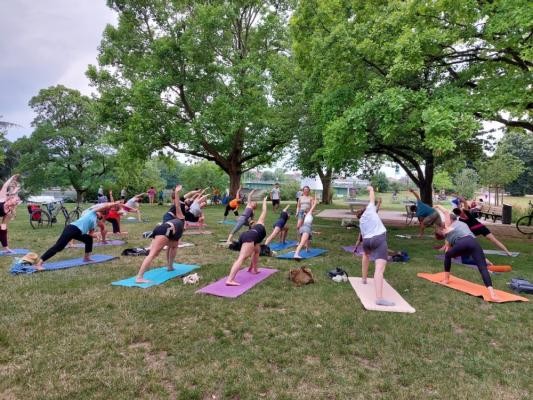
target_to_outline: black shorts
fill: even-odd
[[[280,204],[280,200],[278,199],[274,199],[273,198],[272,203],[273,206],[278,205]]]
[[[189,211],[187,211],[184,213],[185,219],[187,222],[197,222],[199,221],[199,217],[196,216]]]
[[[181,237],[183,233],[183,222],[180,223],[176,229],[178,231],[174,232],[173,232],[171,227],[168,222],[162,223],[164,224],[158,225],[156,228],[155,227],[151,236],[153,238],[160,235],[167,237],[169,240],[178,241]]]
[[[486,236],[491,233],[489,229],[485,226],[481,226],[481,227],[473,229],[472,232],[475,236],[477,236],[481,235]]]
[[[4,202],[1,202],[0,205],[0,217],[2,217],[6,216],[5,210],[4,207]]]

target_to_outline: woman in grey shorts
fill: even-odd
[[[383,298],[383,276],[388,258],[386,236],[386,229],[379,217],[377,213],[374,190],[372,186],[368,186],[369,196],[369,204],[363,209],[357,211],[356,215],[360,222],[360,228],[364,253],[362,259],[362,283],[367,284],[368,269],[370,260],[375,261],[374,281],[376,297],[376,304],[384,306],[394,306],[394,303]]]
[[[316,195],[315,197],[311,199],[310,207],[307,212],[304,219],[301,227],[299,228],[298,232],[300,235],[300,240],[293,257],[294,259],[299,260],[302,258],[299,254],[304,245],[308,251],[309,250],[309,246],[312,235],[312,228],[313,216],[312,214],[314,210],[317,203]]]
[[[237,233],[244,225],[250,226],[250,220],[252,220],[254,215],[254,211],[257,207],[256,202],[252,201],[252,197],[256,189],[250,191],[247,198],[247,205],[243,213],[237,220],[235,225],[231,231],[228,237],[226,242],[228,245],[232,243],[233,239],[233,235]]]

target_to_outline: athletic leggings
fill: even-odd
[[[85,245],[85,253],[91,253],[93,245],[93,237],[87,234],[82,234],[79,228],[74,225],[70,224],[64,228],[62,233],[56,243],[41,256],[41,260],[45,261],[64,249],[72,239],[74,239],[83,242]]]
[[[224,217],[227,217],[230,211],[233,211],[235,216],[237,216],[239,215],[238,210],[238,208],[235,209],[231,208],[229,204],[225,206],[227,207],[226,208],[224,213]]]
[[[0,242],[3,247],[8,247],[8,241],[7,228],[5,229],[1,229],[0,227]]]
[[[113,229],[113,233],[120,233],[120,227],[118,222],[117,219],[113,218],[108,218],[107,221],[111,223]]]
[[[488,287],[493,285],[488,271],[484,253],[476,239],[470,236],[464,236],[466,237],[459,238],[449,250],[445,254],[444,268],[446,272],[450,272],[452,260],[454,257],[465,256],[470,256],[475,262],[482,277],[484,284]]]

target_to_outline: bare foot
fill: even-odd
[[[135,281],[135,283],[140,283],[138,284],[145,283],[151,283],[151,281],[143,278],[136,278]]]
[[[293,257],[296,261],[300,261],[302,258],[299,254],[295,254]]]
[[[45,269],[42,262],[40,263],[38,263],[33,266],[33,268],[37,269],[35,270],[41,271]]]
[[[447,284],[449,284],[450,281],[445,279],[444,279],[440,281],[440,283]]]
[[[8,247],[4,247],[2,251],[2,252],[10,254],[11,253],[13,253],[13,250]]]
[[[174,268],[172,267],[167,267],[167,271],[174,271]]]
[[[367,278],[362,278],[361,281],[362,284],[367,284]]]
[[[92,262],[93,260],[92,258],[88,257],[84,257],[83,260],[83,262]]]
[[[240,283],[237,282],[233,280],[226,281],[226,286],[240,286]]]
[[[260,273],[257,268],[258,267],[249,267],[248,270],[248,272],[254,274],[258,274]]]

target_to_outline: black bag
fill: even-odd
[[[123,250],[121,254],[123,256],[146,256],[149,254],[149,250],[148,250],[145,248],[139,247],[141,248],[128,248]]]
[[[346,271],[339,267],[336,268],[327,272],[327,275],[331,278],[332,278],[339,275],[342,276],[348,276],[346,272]]]
[[[529,294],[533,294],[533,283],[532,283],[527,280],[520,278],[512,278],[510,283],[509,281],[508,283],[509,287],[514,291],[519,292],[523,292]]]
[[[260,247],[260,256],[272,256],[272,252],[269,246],[267,245],[261,244]]]

